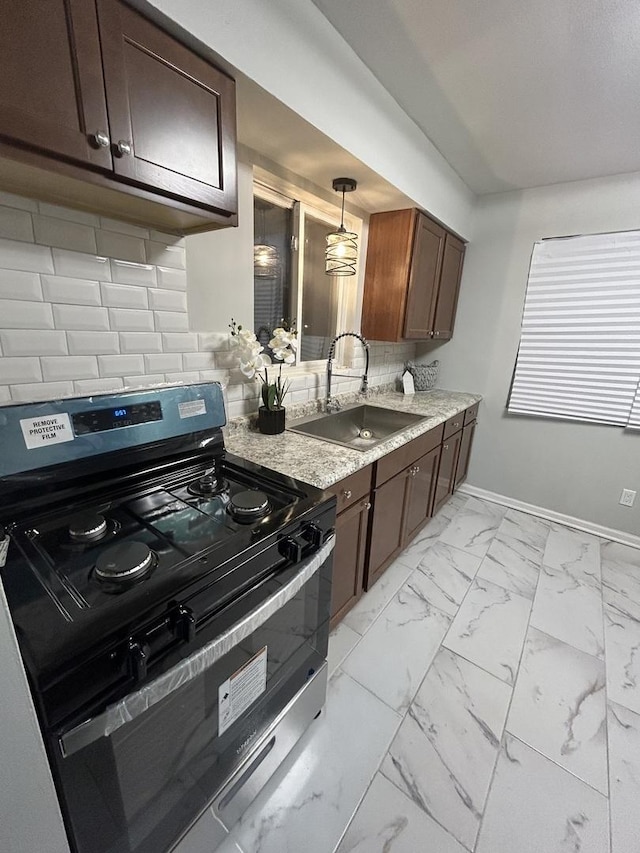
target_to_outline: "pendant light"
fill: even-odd
[[[355,191],[357,184],[356,180],[349,178],[335,178],[332,184],[334,191],[342,193],[341,223],[339,228],[326,236],[326,263],[325,270],[327,275],[336,276],[350,276],[356,274],[357,248],[357,234],[346,230],[344,226],[344,213],[345,193]]]
[[[276,247],[265,242],[265,207],[261,203],[259,206],[261,213],[261,233],[260,242],[254,244],[254,277],[261,279],[276,279],[280,273],[280,257]]]

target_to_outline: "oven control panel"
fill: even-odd
[[[219,383],[206,382],[179,386],[0,407],[0,478],[54,465],[75,461],[110,452],[129,449],[202,431],[218,429],[226,423],[223,394]]]

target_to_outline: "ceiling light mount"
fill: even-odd
[[[355,191],[357,184],[356,179],[341,177],[333,180],[332,185],[334,191],[342,193],[341,221],[338,229],[328,234],[326,238],[325,269],[327,275],[336,276],[350,276],[356,274],[357,250],[357,234],[346,230],[344,226],[344,215],[345,193]]]

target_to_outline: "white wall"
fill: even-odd
[[[207,0],[152,0],[152,4],[250,78],[450,227],[467,237],[474,196],[432,144],[389,94],[310,0],[219,0],[214,4]]]
[[[626,433],[619,428],[506,415],[505,406],[517,350],[530,256],[534,242],[539,238],[640,228],[640,174],[628,175],[489,196],[480,199],[475,210],[474,238],[467,251],[454,338],[435,352],[441,363],[440,384],[446,388],[475,391],[484,395],[469,476],[469,483],[511,497],[634,534],[640,534],[640,500],[632,510],[618,505],[621,488],[640,489],[640,435]]]

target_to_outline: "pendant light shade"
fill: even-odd
[[[275,246],[266,243],[265,238],[266,231],[265,226],[265,203],[256,201],[255,203],[260,211],[261,230],[258,242],[254,244],[254,278],[265,279],[276,279],[280,275],[281,269],[280,254]]]
[[[274,279],[279,275],[280,269],[280,260],[278,251],[275,247],[264,243],[254,244],[254,277],[259,278]]]
[[[356,180],[349,178],[338,178],[333,180],[333,189],[342,194],[341,222],[340,227],[326,236],[326,259],[325,270],[327,275],[336,276],[350,276],[356,274],[357,250],[357,234],[346,230],[344,226],[344,207],[345,193],[354,191],[357,185]]]

